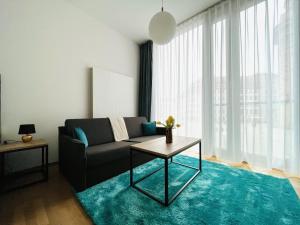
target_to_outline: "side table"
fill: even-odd
[[[35,140],[31,140],[33,141],[27,143],[19,142],[10,144],[6,144],[0,145],[0,192],[5,192],[13,190],[20,188],[39,182],[48,180],[48,144],[45,140],[41,139],[37,139]],[[30,169],[23,171],[19,171],[14,174],[13,178],[20,178],[20,176],[15,176],[17,174],[22,174],[22,179],[26,175],[38,172],[43,174],[42,179],[35,180],[31,182],[15,186],[11,187],[13,188],[8,188],[8,181],[9,181],[12,174],[5,173],[5,155],[15,152],[18,152],[32,150],[35,149],[40,149],[41,151],[41,166],[37,167],[39,169],[37,170],[30,170]]]

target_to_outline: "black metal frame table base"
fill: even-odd
[[[14,190],[26,187],[33,184],[45,181],[48,181],[48,145],[44,145],[42,146],[34,147],[26,149],[22,149],[6,152],[4,152],[0,153],[0,171],[0,194],[3,193],[9,192]],[[36,149],[41,149],[41,163],[40,170],[35,170],[26,172],[24,171],[19,171],[15,173],[18,174],[26,175],[35,173],[40,172],[44,175],[41,179],[37,179],[31,182],[20,185],[7,189],[4,188],[5,184],[5,182],[10,175],[5,173],[5,155],[15,152],[26,151],[33,150]]]
[[[142,177],[135,181],[134,182],[133,175],[133,151],[137,151],[131,148],[130,151],[130,186],[154,200],[165,206],[167,206],[171,204],[178,196],[194,179],[202,170],[202,166],[201,145],[201,141],[199,144],[199,168],[197,168],[177,162],[173,161],[173,158],[175,155],[169,158],[165,157],[161,157],[150,153],[148,152],[142,152],[138,151],[140,153],[148,154],[159,158],[164,160],[164,166],[161,167]],[[170,199],[169,196],[169,184],[168,175],[169,165],[172,163],[192,169],[193,169],[197,172],[174,194]],[[164,179],[165,177],[164,182],[165,196],[164,201],[161,200],[155,196],[135,185],[138,183],[162,169],[164,169]],[[169,160],[170,158],[170,162],[169,164]]]

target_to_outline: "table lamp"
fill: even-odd
[[[19,133],[17,134],[21,134],[23,135],[22,137],[22,141],[25,143],[30,142],[32,139],[32,135],[30,134],[36,133],[35,129],[35,125],[33,124],[24,124],[20,125],[19,129]]]

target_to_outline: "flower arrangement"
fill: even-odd
[[[165,122],[165,124],[159,121],[156,122],[156,124],[164,126],[166,129],[166,143],[168,144],[173,142],[172,129],[175,129],[175,127],[179,128],[180,126],[180,124],[175,124],[175,119],[174,117],[170,115]]]
[[[180,124],[177,124],[175,125],[175,119],[174,117],[170,115],[165,122],[165,124],[159,121],[156,122],[156,124],[164,126],[165,128],[169,128],[173,129],[174,127],[174,125],[178,128],[180,127]]]

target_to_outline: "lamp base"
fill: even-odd
[[[25,143],[32,141],[32,135],[26,135],[22,136],[22,141]]]

